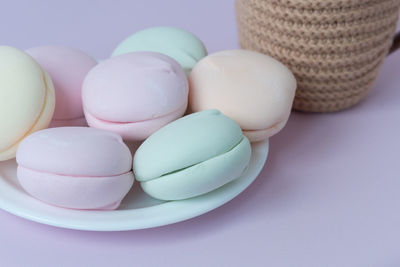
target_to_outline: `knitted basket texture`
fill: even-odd
[[[399,14],[400,0],[235,0],[240,46],[245,49],[258,51],[269,55],[279,60],[292,70],[298,82],[293,108],[301,111],[324,112],[338,111],[349,107],[359,102],[369,92],[375,81],[381,66],[393,43],[393,51],[399,42],[399,36],[393,41]]]

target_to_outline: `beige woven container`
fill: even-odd
[[[242,48],[259,51],[272,56],[287,65],[294,73],[298,82],[298,86],[293,108],[303,111],[323,112],[336,111],[352,106],[361,100],[368,92],[375,81],[381,65],[391,46],[397,23],[400,5],[400,0],[236,0],[236,9],[240,44]]]

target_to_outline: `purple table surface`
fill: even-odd
[[[28,221],[0,210],[0,266],[280,266],[313,267],[381,267],[400,266],[400,141],[400,51],[388,58],[373,90],[367,99],[352,109],[332,114],[317,114],[293,113],[286,128],[278,135],[272,138],[270,156],[260,176],[245,192],[224,206],[197,218],[172,225],[153,229],[123,232],[89,232],[60,229]],[[0,10],[0,43],[11,45],[24,49],[42,44],[64,44],[79,48],[98,58],[106,58],[119,41],[137,30],[156,25],[169,25],[182,27],[195,33],[204,41],[210,52],[238,47],[233,0],[205,1],[163,0],[139,1],[4,1]]]

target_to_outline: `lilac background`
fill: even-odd
[[[400,266],[400,164],[399,159],[400,143],[398,139],[400,135],[400,51],[386,61],[375,88],[366,100],[353,109],[333,114],[318,115],[294,113],[285,129],[271,140],[270,157],[261,175],[251,187],[234,200],[220,208],[197,218],[173,225],[148,230],[124,232],[88,232],[60,229],[31,222],[0,211],[0,266],[234,266],[359,267],[383,267]],[[204,41],[210,52],[237,47],[237,38],[232,0],[107,1],[26,1],[1,1],[0,18],[0,43],[11,45],[24,49],[40,44],[65,44],[80,48],[97,58],[106,58],[118,42],[134,31],[154,25],[168,25],[179,26],[194,32]]]

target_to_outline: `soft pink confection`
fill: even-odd
[[[61,46],[41,46],[26,50],[49,74],[54,84],[56,96],[56,105],[54,115],[50,127],[69,126],[86,126],[87,124],[83,114],[81,90],[83,81],[90,69],[97,65],[97,61],[79,50],[73,48]]]
[[[123,142],[121,137],[117,134],[102,130],[85,127],[60,127],[47,129],[31,134],[20,143],[17,153],[17,161],[18,165],[17,174],[20,184],[29,194],[42,201],[56,206],[77,209],[114,209],[118,207],[121,201],[130,189],[134,181],[132,170],[132,156],[128,148]]]
[[[84,111],[88,124],[92,127],[109,130],[118,133],[126,140],[135,141],[144,140],[154,132],[168,123],[182,116],[186,110],[188,99],[188,83],[186,75],[183,69],[176,61],[169,57],[155,52],[134,52],[113,57],[99,64],[89,72],[84,82],[82,90]]]

